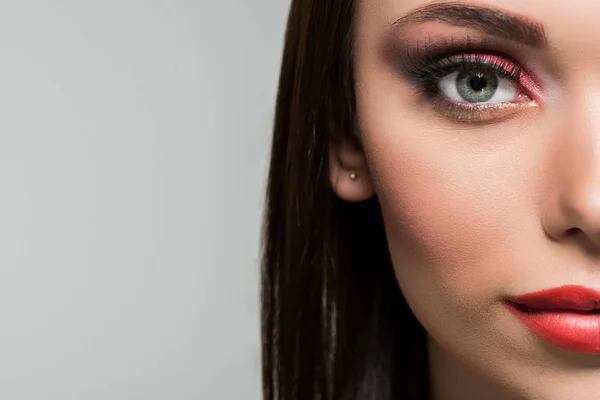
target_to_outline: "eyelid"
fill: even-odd
[[[517,116],[530,114],[529,110],[536,109],[544,105],[545,98],[541,76],[531,69],[531,64],[521,62],[535,56],[530,52],[526,52],[521,48],[502,42],[491,41],[485,38],[467,36],[432,38],[423,42],[419,40],[412,42],[393,42],[388,53],[393,68],[417,90],[413,93],[429,107],[446,120],[463,125],[479,126],[498,123]],[[469,72],[480,69],[508,79],[520,93],[517,101],[497,103],[473,103],[453,101],[440,91],[438,84],[440,80],[455,71]]]
[[[528,70],[524,69],[519,63],[515,62],[509,57],[484,51],[468,51],[463,53],[458,52],[435,57],[422,58],[420,69],[405,70],[409,75],[416,79],[425,90],[427,97],[435,110],[447,119],[463,124],[483,125],[489,123],[497,123],[514,116],[533,106],[539,106],[541,89]],[[494,103],[474,103],[458,101],[448,98],[446,94],[442,93],[438,85],[441,79],[456,71],[470,72],[479,70],[490,72],[510,81],[520,93],[519,100]],[[527,100],[522,98],[527,96]]]
[[[395,68],[406,77],[418,83],[426,80],[428,74],[424,73],[433,65],[445,59],[452,57],[464,58],[465,56],[480,57],[485,55],[512,62],[522,70],[521,79],[525,86],[529,87],[533,97],[543,100],[543,81],[538,73],[533,70],[527,60],[533,56],[531,50],[513,42],[508,42],[490,37],[467,34],[437,35],[430,35],[425,41],[420,38],[413,41],[405,38],[389,41],[385,48],[385,54],[388,54]]]
[[[493,72],[499,73],[505,77],[515,81],[532,97],[537,100],[542,100],[542,89],[532,76],[532,71],[525,69],[515,62],[506,57],[499,55],[487,53],[465,53],[463,54],[453,55],[439,61],[453,62],[457,64],[459,70],[463,65],[466,70],[484,66],[484,62],[488,68],[492,66]]]

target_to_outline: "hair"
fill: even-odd
[[[408,306],[397,283],[390,257],[379,203],[376,196],[362,202],[350,203],[342,201],[333,192],[329,178],[329,146],[344,140],[356,140],[356,122],[352,51],[354,0],[292,0],[287,26],[277,98],[262,236],[261,275],[263,395],[265,400],[331,400],[335,399],[412,400],[429,398],[429,381],[425,331]]]

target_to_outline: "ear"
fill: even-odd
[[[374,189],[364,153],[357,139],[351,138],[345,138],[340,141],[329,140],[329,169],[331,186],[338,197],[343,200],[350,202],[357,202],[365,200],[374,195]]]

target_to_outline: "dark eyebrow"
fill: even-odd
[[[476,29],[490,35],[529,45],[538,48],[547,48],[547,38],[543,26],[539,23],[521,17],[510,15],[495,9],[465,4],[461,2],[445,2],[441,3],[430,4],[412,11],[393,23],[393,27],[402,26],[408,23],[415,22],[441,21],[452,25]]]

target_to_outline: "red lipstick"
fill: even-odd
[[[535,333],[542,338],[559,347],[573,351],[589,353],[600,353],[600,292],[582,286],[569,285],[507,298],[505,304],[509,310]]]

